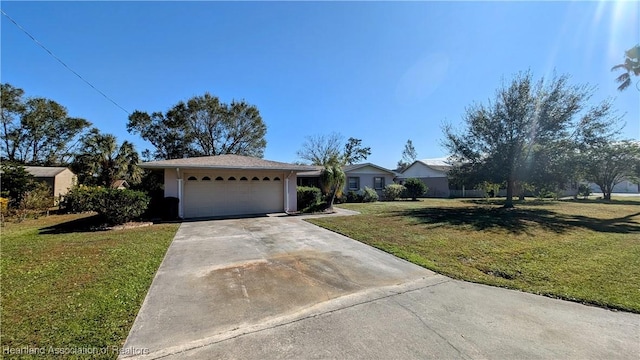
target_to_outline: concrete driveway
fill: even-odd
[[[161,265],[125,344],[121,358],[261,359],[282,358],[298,359],[351,358],[382,359],[403,358],[471,358],[486,359],[561,358],[637,358],[640,354],[640,315],[606,310],[509,290],[452,280],[345,237],[304,222],[300,217],[263,217],[247,219],[203,221],[182,224]]]

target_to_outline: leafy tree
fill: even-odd
[[[417,200],[417,197],[422,196],[428,189],[425,183],[420,180],[416,178],[410,178],[405,181],[404,186],[406,188],[406,192],[407,196],[411,198],[413,201]]]
[[[76,157],[71,167],[77,175],[80,183],[90,185],[100,185],[108,187],[116,180],[123,179],[134,184],[140,182],[142,175],[142,169],[137,166],[140,160],[132,142],[124,141],[119,147],[117,142],[116,137],[110,134],[100,134],[97,129],[95,129],[82,140],[83,148],[83,152]]]
[[[334,132],[328,135],[318,135],[306,137],[301,149],[297,151],[297,156],[312,165],[323,166],[329,164],[339,164],[344,165],[353,164],[360,161],[366,160],[371,153],[370,147],[362,147],[362,140],[351,137],[345,143],[341,134]]]
[[[2,137],[3,141],[1,155],[4,160],[36,165],[54,165],[67,163],[73,155],[77,141],[81,135],[91,124],[85,119],[69,117],[65,107],[52,100],[44,98],[33,98],[23,99],[24,91],[7,84],[2,84]]]
[[[262,157],[266,146],[265,134],[267,129],[256,106],[248,104],[244,101],[233,101],[229,104],[223,103],[215,96],[206,93],[202,96],[196,96],[185,102],[181,101],[165,113],[155,112],[150,115],[146,112],[136,111],[130,115],[127,128],[130,133],[137,133],[145,140],[149,141],[155,148],[153,152],[146,150],[143,154],[147,157],[158,159],[173,159],[185,157],[206,156],[229,154]]]
[[[323,193],[326,194],[328,200],[327,203],[329,209],[332,210],[334,202],[336,197],[341,191],[346,181],[346,176],[342,168],[339,164],[334,163],[325,165],[320,174],[320,182]]]
[[[589,148],[585,154],[585,161],[582,162],[585,166],[585,179],[598,185],[602,191],[604,200],[610,200],[612,191],[615,185],[625,180],[635,179],[638,164],[640,164],[640,145],[630,141],[620,141],[602,144]]]
[[[35,178],[25,170],[24,166],[12,163],[4,162],[1,167],[2,168],[1,183],[2,196],[9,198],[9,208],[17,208],[22,201],[25,195],[36,187]]]
[[[531,73],[519,73],[510,83],[501,87],[496,93],[495,100],[485,105],[474,105],[468,108],[463,118],[466,126],[457,134],[451,125],[444,126],[445,140],[444,144],[451,152],[457,162],[464,164],[468,172],[487,175],[485,180],[497,183],[506,183],[506,198],[505,207],[513,207],[513,198],[518,183],[529,180],[533,174],[542,179],[554,172],[547,168],[548,162],[541,160],[541,154],[550,155],[550,151],[545,152],[544,149],[550,149],[561,154],[553,157],[560,163],[550,169],[562,169],[564,159],[571,159],[570,153],[575,153],[581,142],[591,141],[596,142],[600,139],[595,130],[608,128],[619,120],[613,114],[610,102],[605,101],[598,105],[588,108],[593,89],[586,86],[575,86],[569,85],[567,76],[554,77],[548,81],[542,80],[534,83]],[[555,172],[555,183],[569,182],[573,176],[568,172]]]
[[[409,139],[406,143],[402,152],[402,159],[398,161],[397,165],[398,171],[402,172],[409,166],[417,159],[417,153],[413,145],[411,140]]]
[[[616,82],[620,83],[617,90],[622,91],[629,87],[631,83],[631,76],[640,76],[640,45],[637,45],[630,49],[625,52],[625,62],[621,64],[616,65],[611,68],[611,71],[623,70],[624,72],[616,78]],[[640,87],[638,90],[640,91]]]
[[[342,163],[346,165],[350,165],[358,162],[366,160],[371,153],[370,147],[362,147],[362,140],[351,137],[347,141],[347,142],[344,146],[344,151],[342,157]]]

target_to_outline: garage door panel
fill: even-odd
[[[184,188],[183,204],[185,217],[197,217],[220,216],[280,212],[284,211],[283,198],[283,181],[274,181],[274,175],[255,174],[241,174],[222,176],[223,181],[215,180],[219,175],[203,174],[194,177],[199,180],[185,181]],[[202,181],[203,176],[208,176],[212,181]],[[232,176],[237,180],[228,180]],[[248,180],[239,180],[244,176]],[[269,177],[269,181],[265,181],[265,177]],[[190,175],[186,174],[187,180]]]

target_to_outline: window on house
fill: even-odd
[[[214,180],[219,181],[223,181],[224,179],[220,176],[219,176]]]
[[[356,191],[360,189],[360,178],[358,177],[349,177],[348,180],[348,190],[352,190]]]
[[[205,175],[202,179],[202,181],[210,181],[211,179],[210,177],[206,176]]]
[[[240,178],[240,181],[248,181],[248,179],[247,178],[243,176],[243,177]]]
[[[280,181],[280,178],[279,177],[275,177],[274,180],[275,181]]]
[[[236,179],[236,178],[232,176],[227,179],[229,181],[235,181]]]
[[[254,176],[252,179],[252,181],[259,181],[259,178]]]
[[[195,176],[191,176],[186,180],[191,181],[197,181],[197,178]]]
[[[383,189],[385,186],[385,181],[384,177],[374,177],[374,189]]]
[[[269,177],[265,177],[264,176],[263,181],[270,181],[270,178]]]

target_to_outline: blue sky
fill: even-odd
[[[127,110],[165,111],[178,102],[208,91],[226,102],[241,98],[258,107],[268,128],[265,159],[290,162],[298,160],[295,154],[307,135],[341,132],[345,137],[357,137],[373,149],[368,161],[393,169],[408,138],[412,140],[420,158],[442,157],[447,153],[440,145],[443,121],[459,124],[466,107],[476,102],[486,102],[500,85],[518,72],[530,69],[536,78],[557,72],[571,74],[573,83],[588,83],[597,87],[593,104],[610,97],[626,123],[622,136],[640,140],[640,92],[633,87],[618,93],[611,66],[623,62],[623,51],[640,42],[640,2],[345,2],[12,2],[2,1],[1,8],[69,66]],[[135,143],[140,151],[149,146],[137,136],[126,132],[127,114],[74,76],[2,15],[0,80],[24,89],[27,96],[44,96],[65,105],[71,116],[86,118],[102,131]]]

